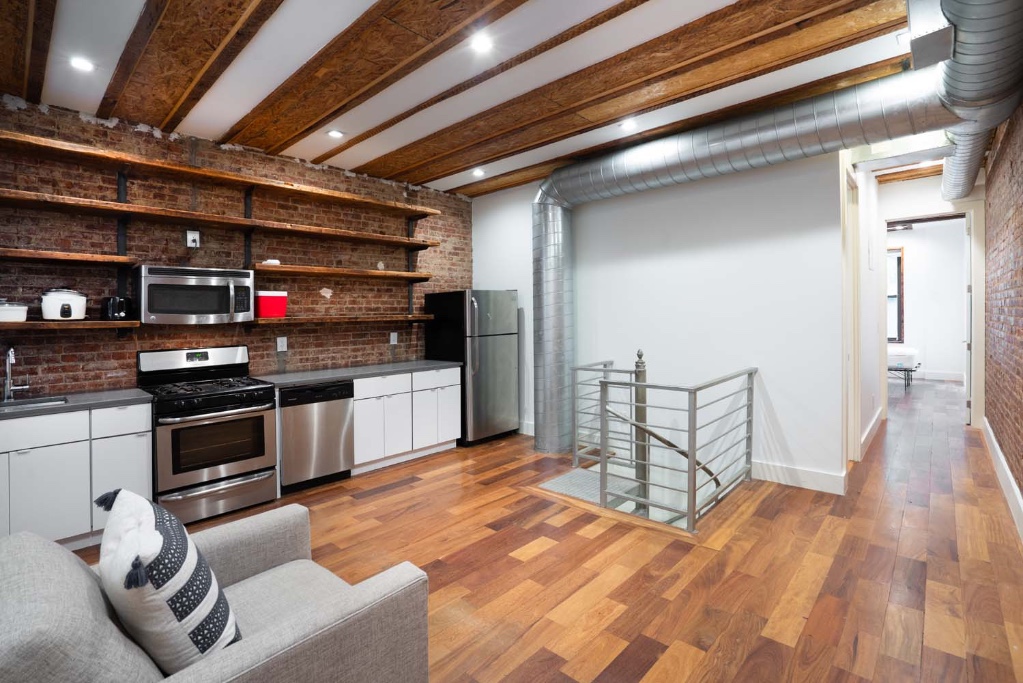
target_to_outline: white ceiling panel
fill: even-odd
[[[210,139],[218,139],[314,55],[374,4],[374,0],[285,0],[176,129],[180,133]]]
[[[495,176],[533,165],[641,132],[762,97],[844,72],[858,67],[904,54],[907,47],[900,45],[894,35],[888,35],[715,91],[635,117],[637,129],[626,134],[617,124],[607,126],[489,164],[482,167],[488,176]],[[431,188],[446,191],[480,180],[467,171],[426,183]]]
[[[710,0],[698,3],[680,3],[676,0],[652,0],[576,38],[546,52],[467,91],[416,114],[370,139],[347,150],[327,162],[332,165],[353,168],[494,106],[641,44],[731,3],[727,0]],[[399,102],[385,91],[312,134],[307,150],[316,145],[315,154],[297,154],[300,142],[284,153],[302,158],[311,158],[331,148],[330,140],[323,135],[324,130],[336,128],[350,134],[358,134],[408,109],[427,98]],[[533,2],[508,15],[509,20],[522,21],[515,16],[534,5],[539,8],[529,24],[512,28],[508,24],[499,32],[509,35],[537,32],[537,25],[558,21],[565,10],[551,9],[551,2]],[[467,44],[455,48],[446,55],[392,86],[389,90],[401,91],[410,79],[430,81],[438,76],[432,71],[441,60],[464,60],[471,51]],[[446,88],[433,89],[433,95]]]
[[[145,4],[145,0],[58,0],[56,7],[41,102],[91,114],[97,110],[129,37]],[[96,65],[92,72],[81,72],[71,67],[69,62],[72,57],[83,57]]]

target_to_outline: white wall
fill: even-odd
[[[856,178],[859,190],[860,268],[859,326],[860,342],[860,449],[863,454],[886,413],[886,397],[883,365],[886,361],[885,297],[885,256],[886,232],[885,223],[878,219],[877,210],[879,185],[871,172],[858,172]]]
[[[888,233],[888,248],[904,248],[904,344],[919,350],[920,376],[929,379],[964,381],[966,359],[964,346],[966,323],[966,272],[965,259],[966,245],[965,222],[961,219],[919,224],[912,230]]]
[[[476,198],[473,203],[473,287],[479,289],[517,289],[519,305],[520,397],[521,431],[527,434],[534,434],[533,404],[534,400],[532,305],[532,220],[531,205],[538,189],[534,184]]]
[[[637,348],[645,350],[652,382],[691,385],[748,366],[759,366],[755,420],[755,476],[833,492],[844,492],[845,469],[842,453],[841,339],[842,273],[839,161],[835,155],[583,205],[575,209],[574,226],[577,278],[577,361],[582,363],[611,358],[619,367],[632,365]]]

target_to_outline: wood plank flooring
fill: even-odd
[[[841,497],[763,482],[746,483],[705,519],[697,536],[637,523],[625,516],[578,506],[540,491],[535,485],[570,468],[569,457],[536,454],[528,437],[515,437],[455,451],[286,497],[275,504],[300,503],[311,508],[314,559],[354,584],[404,559],[423,567],[430,577],[430,664],[432,681],[722,682],[729,681],[1011,681],[1023,678],[1023,551],[978,430],[963,427],[963,390],[952,384],[920,381],[904,392],[900,382],[891,383],[890,419],[863,462],[851,467],[847,496]]]

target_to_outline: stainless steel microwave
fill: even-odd
[[[254,317],[254,272],[250,270],[239,270],[143,265],[136,268],[136,296],[139,303],[140,321],[145,324],[218,324],[251,321]]]

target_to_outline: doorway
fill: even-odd
[[[946,396],[960,395],[965,410],[970,398],[972,356],[972,278],[969,218],[965,213],[887,220],[885,309],[889,406],[901,395],[909,394],[919,382],[947,384],[942,390]],[[969,424],[969,414],[967,410],[963,414]]]

